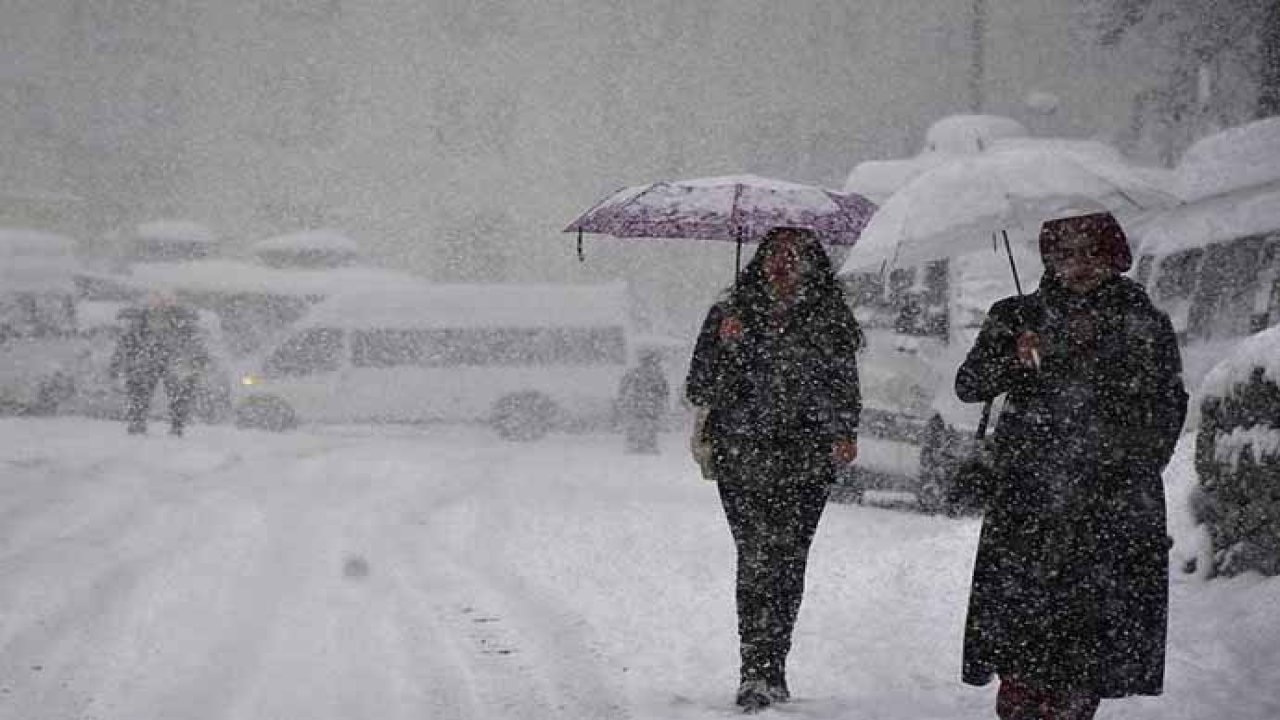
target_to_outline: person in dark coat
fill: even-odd
[[[1101,699],[1162,693],[1168,600],[1165,502],[1161,476],[1179,436],[1187,406],[1178,347],[1170,319],[1154,306],[1141,286],[1120,275],[1132,262],[1124,231],[1110,213],[1092,213],[1044,223],[1039,240],[1046,271],[1037,293],[997,301],[956,377],[956,392],[964,402],[981,402],[1007,393],[995,433],[995,464],[1003,481],[987,505],[977,552],[964,639],[963,682],[982,686],[998,675],[997,715],[1004,720],[1080,720],[1094,717]]]
[[[790,699],[784,668],[802,598],[808,552],[838,467],[852,462],[857,456],[857,429],[861,407],[856,355],[863,338],[825,253],[811,230],[777,227],[768,233],[728,297],[710,308],[696,343],[686,386],[688,400],[707,415],[700,429],[710,450],[710,475],[716,482],[737,552],[736,595],[742,675],[736,702],[747,711]]]
[[[618,405],[622,418],[628,453],[654,454],[658,453],[657,436],[660,422],[667,409],[670,389],[662,370],[660,358],[657,352],[648,351],[641,353],[638,365],[625,373],[620,383]]]
[[[156,386],[162,382],[169,400],[170,420],[170,435],[181,436],[188,420],[198,375],[206,368],[209,358],[199,336],[197,314],[190,309],[175,304],[171,298],[158,294],[152,296],[145,307],[126,309],[120,313],[125,326],[111,360],[110,373],[113,378],[123,377],[127,396],[126,418],[128,434],[144,434],[147,428],[147,417]]]

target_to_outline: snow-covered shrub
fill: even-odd
[[[1251,570],[1270,575],[1280,574],[1280,366],[1280,326],[1260,333],[1246,340],[1237,351],[1209,374],[1202,389],[1201,420],[1196,442],[1195,462],[1200,484],[1190,506],[1197,520],[1204,524],[1212,543],[1213,565],[1209,573],[1229,575]]]

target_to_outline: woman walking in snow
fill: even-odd
[[[1130,267],[1131,255],[1123,230],[1110,213],[1095,213],[1044,223],[1038,240],[1046,271],[1037,293],[996,302],[955,380],[961,400],[978,403],[1008,393],[995,435],[996,465],[1004,480],[987,506],[975,566],[965,633],[962,680],[980,686],[999,676],[997,715],[1003,720],[1086,720],[1094,716],[1101,699],[1162,693],[1168,596],[1165,504],[1161,476],[1180,433],[1187,405],[1177,343],[1168,317],[1155,307],[1141,286],[1119,274]]]
[[[688,399],[707,414],[701,437],[710,447],[709,471],[717,486],[737,552],[736,598],[741,658],[741,681],[736,700],[747,712],[790,699],[784,668],[802,598],[808,552],[838,466],[856,459],[860,393],[855,354],[862,344],[862,335],[834,275],[828,258],[812,231],[800,228],[775,228],[768,233],[727,299],[711,307],[695,347],[686,387]]]

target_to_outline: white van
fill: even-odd
[[[1187,201],[1184,205],[1151,217],[1136,226],[1132,234],[1137,246],[1136,279],[1146,285],[1155,303],[1170,315],[1182,347],[1185,380],[1191,388],[1245,336],[1280,323],[1280,161],[1280,118],[1270,118],[1222,131],[1195,142],[1184,155],[1174,173],[1179,193]]]
[[[842,476],[836,494],[859,500],[867,490],[910,493],[925,511],[942,511],[950,469],[969,444],[981,417],[981,405],[961,403],[954,393],[955,372],[974,343],[991,303],[1016,294],[1016,286],[1003,249],[894,269],[886,274],[854,272],[842,276],[847,296],[866,336],[866,346],[859,358],[859,373],[862,380],[863,402],[858,463]],[[1037,288],[1044,267],[1025,241],[1013,249],[1024,293]]]
[[[80,267],[74,253],[74,242],[66,237],[37,230],[0,228],[0,413],[33,414],[52,414],[61,411],[75,394],[75,380],[78,364],[83,361],[86,349],[76,332],[74,276]]]
[[[610,422],[618,384],[632,357],[625,284],[597,285],[433,285],[337,295],[316,305],[283,339],[271,346],[242,378],[235,394],[238,425],[282,430],[301,422],[364,422],[479,421],[491,423],[501,436],[512,439],[534,439],[553,429]]]

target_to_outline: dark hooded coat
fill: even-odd
[[[801,296],[780,318],[772,315],[762,286],[752,283],[750,274],[733,296],[711,307],[696,343],[686,385],[687,396],[694,405],[710,409],[703,432],[719,462],[724,462],[726,451],[781,450],[793,458],[790,468],[811,468],[814,473],[801,473],[815,481],[830,482],[834,471],[829,459],[834,440],[856,438],[861,405],[856,353],[861,343],[860,331],[837,285],[821,285]],[[723,322],[731,316],[742,323],[742,336],[731,340],[722,335]]]
[[[1085,295],[1071,293],[1047,275],[1037,293],[996,302],[955,380],[959,398],[974,403],[1008,393],[995,433],[995,459],[1003,481],[986,510],[975,564],[964,642],[963,681],[983,685],[997,673],[1045,687],[1082,690],[1101,698],[1158,694],[1162,691],[1168,599],[1166,517],[1161,474],[1178,439],[1187,405],[1176,339],[1168,317],[1153,305],[1140,285],[1117,275]],[[1016,358],[1016,338],[1026,329],[1041,335],[1043,359],[1039,370],[1025,369]]]
[[[110,369],[113,376],[122,375],[130,379],[158,378],[168,373],[184,376],[198,373],[208,365],[209,356],[199,337],[198,318],[194,311],[180,306],[165,306],[124,310],[121,314],[125,327],[112,357]]]

